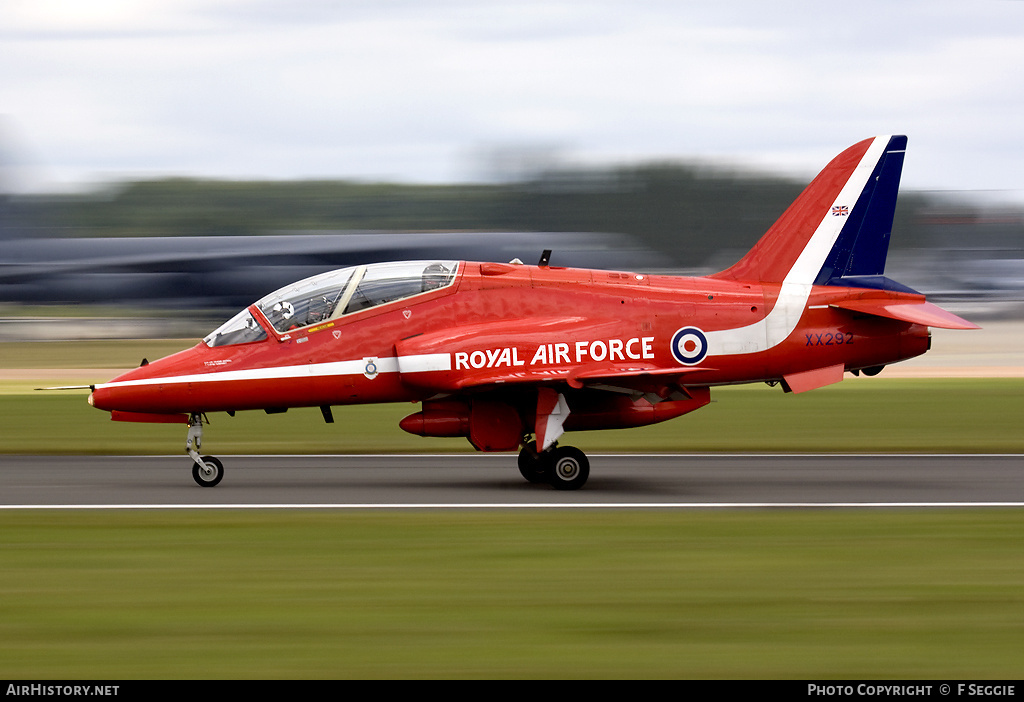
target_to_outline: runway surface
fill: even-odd
[[[100,457],[6,456],[0,460],[0,508],[45,507],[318,507],[390,507],[596,506],[691,507],[902,505],[995,505],[1024,506],[1024,455],[592,455],[590,480],[582,490],[568,493],[525,482],[517,471],[515,454],[459,454],[455,455],[337,456],[220,456],[225,465],[225,480],[216,488],[201,488],[192,481],[190,460],[185,456],[143,457]]]

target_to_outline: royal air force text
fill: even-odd
[[[635,337],[628,339],[615,339],[588,341],[578,341],[572,344],[563,342],[538,345],[532,355],[513,346],[454,353],[454,370],[463,370],[504,367],[542,366],[605,361],[609,362],[654,359],[653,347],[654,337]]]

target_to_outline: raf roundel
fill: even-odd
[[[686,365],[693,365],[702,361],[707,354],[708,348],[707,339],[703,331],[695,327],[686,327],[676,331],[672,338],[671,349],[674,358],[680,363]]]

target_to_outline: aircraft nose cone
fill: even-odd
[[[87,400],[90,406],[103,410],[108,410],[117,409],[114,405],[111,389],[101,387],[97,387],[89,396]]]

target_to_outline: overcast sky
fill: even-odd
[[[592,163],[671,159],[720,160],[809,178],[844,147],[874,134],[903,133],[910,138],[903,183],[907,189],[997,191],[1024,202],[1024,3],[1019,0],[858,0],[854,2],[573,0],[338,0],[3,0],[0,4],[0,156],[21,183],[53,184],[167,175],[237,178],[351,178],[419,182],[458,182],[488,175],[493,154]]]

